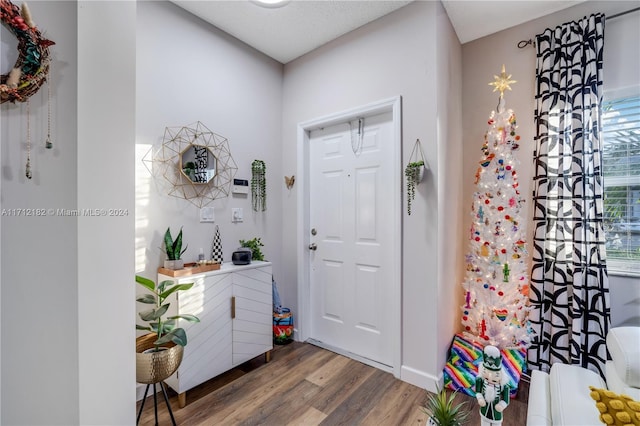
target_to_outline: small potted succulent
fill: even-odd
[[[455,404],[454,401],[457,391],[452,392],[448,396],[446,390],[438,388],[436,394],[429,393],[427,403],[423,410],[429,417],[428,426],[463,426],[467,424],[470,414],[466,408],[467,402],[465,401]]]
[[[169,269],[176,270],[183,269],[184,265],[184,261],[181,257],[188,247],[182,248],[182,228],[174,241],[170,232],[170,228],[167,228],[164,237],[165,253],[166,251],[167,258],[164,263],[164,268]]]
[[[180,319],[190,322],[199,322],[199,318],[190,314],[182,314],[164,317],[170,305],[167,300],[173,293],[190,289],[194,283],[177,284],[170,280],[161,281],[156,287],[155,281],[136,275],[136,282],[150,292],[137,297],[136,302],[153,305],[150,309],[139,312],[140,319],[148,323],[148,327],[136,324],[136,329],[150,332],[136,339],[136,380],[140,383],[152,384],[162,381],[175,372],[181,363],[183,352],[183,348],[187,343],[187,336],[184,329],[176,326],[176,320]]]

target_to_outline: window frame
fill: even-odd
[[[612,258],[607,254],[607,270],[610,275],[614,275],[636,277],[640,277],[640,260]],[[619,100],[626,98],[638,98],[640,101],[640,86],[631,87],[615,90],[605,90],[602,102],[602,115],[604,115],[604,109],[608,102]],[[628,186],[633,185],[635,186],[633,182],[634,178],[609,178],[609,181],[604,175],[603,169],[603,191],[606,196],[607,187],[620,186]],[[605,140],[604,136],[605,132],[605,127],[603,122],[602,127],[602,135],[603,151],[604,151]],[[605,238],[607,242],[610,240],[605,230]],[[605,160],[603,155],[602,164],[605,169]]]

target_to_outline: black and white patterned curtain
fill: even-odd
[[[604,377],[604,365],[607,358],[605,339],[610,321],[609,288],[606,266],[605,236],[603,225],[603,201],[601,123],[602,69],[605,15],[597,14],[547,30],[536,36],[537,47],[536,130],[534,161],[534,228],[530,301],[533,308],[530,315],[531,325],[537,335],[528,353],[530,368],[548,371],[553,363],[576,364],[594,371]]]

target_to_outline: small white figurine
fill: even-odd
[[[509,405],[510,391],[510,387],[508,383],[508,378],[502,367],[502,356],[498,348],[491,345],[484,347],[483,356],[483,362],[479,369],[479,373],[476,379],[476,398],[480,406],[481,422],[481,426],[498,426],[502,424],[503,416],[502,412]]]

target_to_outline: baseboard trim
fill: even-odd
[[[429,374],[420,370],[415,369],[411,367],[406,366],[402,366],[400,380],[435,393],[438,387],[442,387],[442,382],[441,377],[437,377]]]

